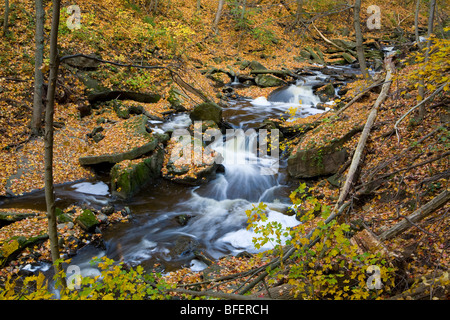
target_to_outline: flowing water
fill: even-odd
[[[87,245],[70,262],[79,266],[85,276],[93,271],[88,262],[92,257],[105,255],[116,260],[122,259],[132,265],[141,264],[145,267],[151,267],[155,262],[163,265],[166,271],[189,265],[194,270],[200,270],[206,266],[195,258],[194,249],[200,250],[214,258],[243,251],[256,252],[252,243],[253,231],[245,229],[247,218],[245,211],[262,202],[266,203],[269,209],[268,216],[269,221],[276,220],[286,227],[292,227],[299,223],[295,217],[283,214],[290,205],[289,192],[296,187],[285,172],[285,162],[278,157],[258,157],[250,146],[258,143],[258,130],[248,131],[252,128],[256,128],[266,119],[283,115],[287,119],[286,112],[292,107],[298,107],[297,116],[301,117],[323,111],[313,108],[319,101],[308,84],[292,85],[277,90],[268,97],[260,97],[254,100],[234,101],[229,107],[224,109],[224,119],[234,127],[242,130],[233,132],[234,137],[227,136],[225,141],[216,141],[210,146],[217,151],[228,154],[223,162],[224,172],[218,173],[215,179],[203,185],[196,187],[185,186],[162,180],[145,188],[129,201],[118,200],[111,197],[106,180],[76,183],[59,186],[55,189],[58,207],[76,203],[86,203],[98,209],[107,204],[112,204],[117,208],[128,206],[131,210],[133,218],[129,222],[113,225],[104,231],[106,250]],[[36,192],[29,195],[5,201],[1,206],[45,209],[45,201],[43,192]],[[149,121],[154,131],[161,132],[188,127],[191,123],[188,114],[177,114],[167,122]],[[181,215],[190,218],[184,226],[176,220]],[[273,168],[277,168],[268,173],[264,168]],[[268,244],[260,250],[270,248]]]

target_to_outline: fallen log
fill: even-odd
[[[377,116],[378,109],[386,98],[390,87],[394,67],[391,60],[393,58],[389,57],[385,59],[386,77],[381,91],[379,95],[370,112],[354,153],[350,167],[347,176],[346,180],[342,189],[340,193],[339,198],[335,206],[334,210],[340,207],[345,200],[350,190],[352,184],[358,167],[368,138],[373,125]]]
[[[450,199],[450,191],[446,189],[437,196],[431,200],[427,203],[416,210],[410,215],[389,229],[381,233],[378,237],[380,241],[391,239],[397,236],[411,227],[416,223],[422,220],[438,209],[445,205]]]

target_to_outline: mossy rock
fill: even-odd
[[[82,229],[88,232],[93,232],[95,229],[100,223],[95,215],[91,210],[87,209],[85,209],[82,214],[77,217],[75,221]]]
[[[281,86],[286,85],[286,82],[281,79],[274,76],[270,74],[258,74],[255,78],[255,83],[259,86],[264,88],[267,87],[277,87]]]
[[[25,248],[36,245],[48,239],[48,235],[46,234],[34,236],[27,238],[23,236],[15,236],[10,238],[3,242],[3,244],[0,250],[0,268],[2,268],[17,257]]]
[[[135,163],[130,163],[128,166],[124,167],[122,163],[116,164],[111,170],[111,182],[112,194],[121,198],[126,199],[130,198],[138,192],[143,187],[161,176],[161,172],[164,156],[164,152],[162,148],[158,148],[151,156],[143,159],[139,162]]]
[[[192,121],[206,121],[211,120],[215,122],[218,126],[222,121],[222,108],[215,103],[211,102],[208,102],[197,105],[194,108],[190,114],[190,117]]]
[[[291,154],[288,160],[288,172],[291,177],[298,178],[314,178],[336,174],[340,168],[346,161],[349,155],[347,149],[342,146],[347,142],[356,134],[363,130],[361,125],[350,130],[342,136],[320,146],[315,145],[304,149],[296,148],[295,153]],[[319,127],[314,130],[327,130],[327,127]]]
[[[8,212],[1,212],[0,215],[0,228],[4,226],[27,218],[30,217],[36,216],[38,214],[32,213],[26,213]]]
[[[333,85],[333,84],[330,83],[326,85],[319,89],[315,92],[318,96],[321,101],[322,102],[326,102],[332,99],[335,95],[335,89]]]

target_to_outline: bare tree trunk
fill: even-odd
[[[218,33],[218,26],[222,13],[224,4],[224,0],[219,0],[218,7],[215,17],[213,25],[213,29],[215,33]]]
[[[200,11],[201,9],[201,0],[197,0],[196,9],[196,11]]]
[[[53,127],[54,103],[59,63],[57,51],[58,32],[60,13],[60,0],[53,0],[53,8],[50,41],[50,58],[49,66],[50,70],[45,117],[45,131],[44,138],[45,154],[44,158],[45,166],[45,194],[47,210],[48,226],[48,233],[50,241],[51,254],[56,274],[61,271],[61,264],[55,264],[59,257],[59,250],[57,230],[57,224],[55,210],[55,201],[53,179],[53,144],[54,136]],[[59,279],[63,287],[65,287],[65,279]]]
[[[296,24],[300,23],[302,18],[301,17],[303,13],[303,0],[297,0],[297,6],[295,22]]]
[[[418,21],[419,19],[420,3],[420,0],[418,0],[416,1],[415,18],[414,22],[415,36],[415,40],[418,46],[419,46],[420,41],[419,40]]]
[[[43,0],[35,0],[36,8],[36,26],[35,41],[36,45],[35,54],[35,69],[34,90],[33,113],[31,123],[31,130],[33,135],[39,135],[42,122],[42,111],[43,107],[42,103],[43,91],[43,75],[41,69],[43,62],[44,38],[44,15]]]
[[[429,58],[429,53],[431,45],[431,41],[430,37],[433,32],[434,16],[436,4],[436,0],[431,0],[429,6],[428,28],[427,33],[427,46],[425,54],[425,62],[426,64]],[[422,77],[419,81],[418,93],[421,100],[423,100],[424,96],[424,80]],[[421,120],[425,117],[426,113],[425,105],[424,104],[419,107],[419,120]]]
[[[9,0],[5,0],[5,10],[4,14],[3,31],[3,35],[6,36],[8,30],[9,18]]]
[[[354,25],[356,40],[356,49],[359,65],[360,63],[360,68],[363,75],[366,79],[370,78],[370,76],[368,72],[363,48],[363,40],[360,22],[360,14],[361,0],[356,0],[355,3],[353,10],[354,12]]]

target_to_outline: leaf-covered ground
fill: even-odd
[[[243,61],[260,61],[269,69],[277,70],[302,68],[308,64],[294,59],[302,47],[311,46],[324,50],[329,47],[311,27],[294,25],[295,2],[268,1],[248,2],[247,21],[239,21],[241,6],[227,7],[216,34],[211,28],[216,8],[216,1],[202,1],[201,11],[196,10],[196,1],[174,0],[160,3],[158,14],[149,13],[143,1],[130,2],[114,0],[94,1],[78,0],[82,15],[82,29],[70,30],[64,25],[69,13],[62,11],[59,38],[60,55],[95,53],[103,59],[124,64],[164,66],[176,71],[183,81],[214,100],[223,93],[215,88],[219,80],[226,83],[231,80],[224,74],[215,74],[215,81],[205,76],[212,67],[244,75],[248,70],[239,69]],[[416,64],[407,65],[397,60],[398,69],[387,99],[381,108],[367,145],[356,188],[376,179],[377,187],[369,193],[353,199],[350,213],[345,216],[345,221],[379,234],[430,200],[448,187],[449,150],[448,111],[448,88],[428,106],[426,117],[420,122],[412,115],[401,122],[396,132],[393,124],[417,102],[417,76],[427,74],[426,97],[449,79],[448,50],[435,50],[439,55],[429,69],[422,70]],[[43,188],[43,137],[30,137],[29,123],[31,119],[34,65],[34,4],[29,1],[14,1],[11,6],[10,32],[0,43],[0,196],[19,195]],[[57,184],[94,177],[94,172],[78,163],[78,158],[98,146],[88,135],[99,123],[107,130],[116,130],[124,119],[118,117],[114,108],[102,105],[87,116],[81,118],[78,109],[89,105],[86,94],[89,90],[77,76],[77,70],[65,64],[61,64],[55,116],[54,180]],[[404,262],[396,277],[398,292],[411,285],[411,280],[449,269],[449,208],[447,204],[397,238],[382,243],[388,251],[402,253]],[[150,70],[120,67],[109,64],[101,64],[88,75],[104,88],[161,94],[162,99],[156,104],[141,104],[147,113],[161,118],[170,109],[169,92],[173,86],[188,96],[184,105],[188,110],[201,101],[197,95],[181,87],[177,77],[165,70]],[[285,143],[291,147],[319,146],[342,136],[351,128],[363,125],[379,92],[373,89],[336,118],[332,118],[333,111],[292,122],[292,126],[321,120],[320,126]],[[353,40],[352,13],[329,1],[305,2],[305,18],[321,11],[314,23],[327,37]],[[380,4],[383,19],[381,31],[362,30],[368,41],[388,40],[398,29],[407,34],[414,34],[412,7],[393,2]],[[38,215],[2,227],[0,231],[1,250],[13,236],[36,236],[46,232],[45,213],[30,210]],[[265,263],[258,259],[229,257],[217,262],[220,267],[217,276],[224,276],[248,270]],[[18,270],[18,266],[29,262],[50,260],[47,240],[43,245],[25,250],[1,275]],[[325,178],[308,182],[314,189],[314,194],[325,205],[334,206],[340,191]],[[204,281],[201,274],[182,269],[166,276],[174,283],[182,285]],[[106,138],[99,142],[103,151],[116,150],[127,143],[127,136],[117,135],[117,139]],[[253,86],[235,90],[239,95],[249,97],[267,96],[272,89]],[[360,79],[348,85],[349,91],[342,99],[346,103],[369,84]],[[63,238],[73,237],[84,239],[84,232],[75,224],[72,229],[60,229]],[[50,30],[51,2],[46,3],[46,35]],[[353,151],[359,138],[359,133],[344,145]],[[228,287],[215,288],[230,293],[240,285],[233,283]],[[109,216],[110,221],[125,220],[119,212]],[[277,285],[290,282],[285,276],[279,276]],[[364,6],[361,10],[362,22],[369,16]],[[420,25],[426,26],[426,14],[420,14]],[[75,219],[81,208],[67,208],[73,211]],[[43,63],[48,65],[48,53],[46,49]],[[121,101],[125,106],[137,102]],[[66,252],[72,248],[67,240]],[[62,2],[63,9],[70,4]],[[347,172],[342,170],[341,179]]]

